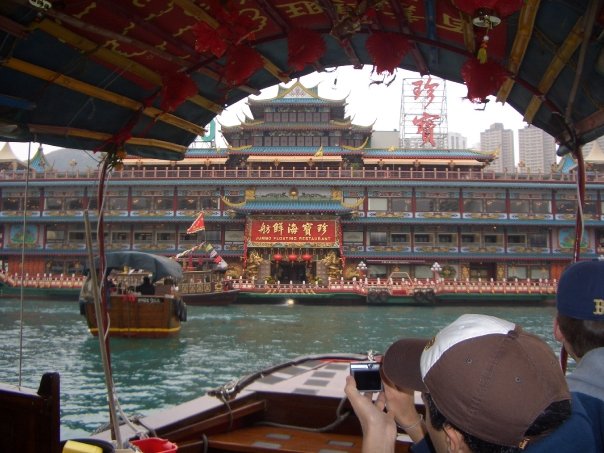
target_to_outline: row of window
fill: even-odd
[[[524,233],[508,232],[507,234],[499,233],[464,232],[460,233],[447,232],[443,233],[437,232],[385,232],[368,232],[367,237],[367,246],[385,246],[410,245],[412,240],[414,244],[429,245],[442,245],[455,246],[459,245],[488,246],[504,246],[505,242],[509,245],[523,245],[529,247],[548,247],[548,233],[543,231]],[[105,240],[108,244],[115,243],[129,243],[131,239],[136,243],[175,243],[177,236],[179,244],[188,243],[194,243],[204,240],[215,243],[221,243],[221,230],[207,230],[203,233],[188,235],[183,232],[178,233],[164,229],[150,229],[132,232],[127,228],[122,230],[113,230],[105,233]],[[84,243],[86,234],[82,231],[70,231],[63,225],[54,225],[46,227],[46,243]],[[343,245],[364,245],[363,233],[359,231],[343,231]],[[236,230],[225,230],[225,242],[232,243],[244,243],[244,231]]]
[[[460,212],[460,207],[463,212],[472,213],[507,213],[506,199],[464,199],[460,202],[460,198],[453,198],[415,197],[415,212]],[[412,198],[395,197],[397,198],[368,198],[368,211],[413,212]],[[509,212],[527,214],[552,214],[552,202],[547,200],[511,199],[509,203]],[[557,200],[555,205],[557,213],[566,214],[575,214],[577,206],[575,200]],[[586,201],[584,213],[589,214],[597,214],[597,205],[595,201]],[[601,202],[602,212],[604,212],[604,202]]]
[[[522,233],[512,233],[508,232],[507,235],[500,233],[459,233],[448,232],[444,233],[436,232],[401,233],[397,232],[368,232],[368,246],[393,246],[405,244],[410,245],[412,240],[414,244],[429,245],[442,245],[455,246],[459,243],[462,246],[466,245],[487,246],[504,246],[505,241],[510,245],[522,245],[530,247],[548,247],[548,234],[544,232]],[[356,245],[363,245],[363,236],[362,232],[343,232],[343,240],[344,244]]]
[[[132,210],[219,210],[220,202],[219,197],[182,197],[164,196],[151,196],[132,198]],[[68,210],[97,209],[96,197],[85,200],[81,197],[53,197],[44,200],[44,210],[52,210],[61,211]],[[368,210],[378,212],[412,212],[412,198],[395,197],[391,198],[368,198]],[[461,208],[463,212],[472,213],[506,213],[506,199],[463,199]],[[460,207],[459,199],[422,198],[418,196],[415,200],[416,212],[460,212]],[[510,201],[510,213],[533,214],[552,214],[552,202],[544,200],[523,200],[515,199]],[[127,196],[108,196],[106,202],[106,208],[110,210],[128,210],[129,200]],[[20,211],[23,201],[23,197],[10,197],[2,199],[1,211]],[[576,210],[576,202],[572,200],[558,200],[555,207],[558,214],[574,214]],[[27,199],[27,209],[36,211],[40,210],[40,197],[35,197]],[[585,204],[584,213],[597,215],[597,202],[588,200]],[[356,199],[344,199],[345,203],[354,203]],[[604,202],[601,202],[601,211],[604,212]]]

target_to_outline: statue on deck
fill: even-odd
[[[246,264],[246,268],[245,270],[247,279],[257,278],[260,266],[264,261],[258,252],[252,251],[249,255]]]
[[[325,266],[327,270],[328,277],[332,279],[339,279],[342,275],[342,264],[340,258],[336,254],[336,253],[332,251],[327,254],[321,261]]]

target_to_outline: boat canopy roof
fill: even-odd
[[[180,160],[192,140],[205,133],[203,127],[226,107],[266,87],[287,82],[306,74],[339,66],[373,65],[385,84],[395,75],[397,67],[466,84],[473,101],[486,104],[492,94],[521,113],[526,121],[546,131],[571,150],[604,134],[604,15],[601,0],[523,0],[411,2],[324,0],[304,9],[284,0],[245,1],[245,5],[230,1],[104,0],[8,0],[0,2],[0,139],[6,141],[37,141],[55,146],[117,153],[121,149],[134,156]],[[394,64],[387,59],[395,51],[400,51]]]

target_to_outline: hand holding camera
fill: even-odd
[[[361,392],[379,392],[383,390],[380,372],[380,363],[373,361],[367,361],[363,362],[350,362],[350,374],[354,377],[356,384],[356,388]]]

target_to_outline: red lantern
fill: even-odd
[[[312,260],[313,256],[311,254],[307,253],[306,252],[303,256],[302,254],[302,259],[307,262],[313,261]]]
[[[279,262],[283,259],[283,257],[280,253],[276,253],[273,257],[274,261],[278,263]]]
[[[289,261],[293,262],[297,260],[298,256],[296,255],[298,254],[292,253],[288,256]]]

